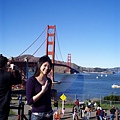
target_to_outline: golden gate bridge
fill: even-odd
[[[55,25],[53,26],[48,25],[38,37],[29,47],[22,52],[19,56],[14,59],[12,59],[10,60],[11,64],[14,64],[18,66],[21,71],[24,71],[24,73],[27,79],[28,77],[28,68],[31,67],[35,67],[37,63],[37,61],[33,61],[31,60],[33,56],[33,54],[34,56],[45,42],[46,44],[46,55],[47,55],[51,58],[53,65],[50,75],[52,76],[50,76],[51,78],[53,83],[55,82],[54,77],[54,66],[59,66],[64,67],[67,69],[64,72],[68,74],[78,73],[78,71],[73,68],[72,69],[71,62],[71,54],[68,54],[68,57],[67,62],[63,62],[63,59],[62,60],[62,62],[56,61],[55,58],[55,51],[56,35],[56,27]],[[45,31],[46,31],[46,38],[43,42],[32,55],[27,58],[26,58],[23,60],[20,59],[21,56],[29,49],[33,46]],[[60,53],[61,57],[62,59],[62,54],[61,53],[59,43],[58,46]]]

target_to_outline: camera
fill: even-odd
[[[16,65],[12,64],[10,64],[10,68],[13,70],[18,70],[18,67]]]

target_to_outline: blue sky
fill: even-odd
[[[9,58],[11,56],[15,57],[19,55],[34,42],[36,38],[40,35],[47,26],[48,25],[56,25],[57,38],[56,47],[56,54],[57,58],[55,59],[62,61],[62,60],[67,61],[67,57],[69,52],[71,55],[71,62],[76,64],[80,66],[89,67],[98,67],[105,68],[120,67],[120,8],[120,0],[0,0],[0,53],[1,53]],[[46,31],[35,44],[27,51],[23,54],[33,54],[37,48],[41,45],[46,38]],[[34,56],[40,57],[45,54],[45,46],[44,44]],[[59,43],[60,50],[57,48]],[[62,55],[61,58],[60,51]]]

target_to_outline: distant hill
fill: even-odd
[[[88,72],[86,73],[90,72],[88,73],[93,72],[101,72],[105,73],[112,74],[116,72],[120,71],[120,67],[112,68],[91,68],[79,66],[77,64],[73,63],[71,63],[71,67],[80,72],[81,73],[85,72],[84,73]],[[23,55],[19,57],[18,56],[13,58],[13,57],[9,59],[19,60],[18,59],[22,61],[24,61],[26,57],[27,58],[29,59],[29,62],[37,62],[38,61],[40,57],[35,57],[31,55],[27,54],[28,55]],[[66,70],[66,68],[64,67],[55,66],[55,68],[54,66],[55,72],[60,73],[64,73]],[[60,61],[56,61],[55,59],[55,63],[68,64],[66,62]]]
[[[23,55],[18,57],[18,56],[13,58],[16,60],[18,60],[18,59],[22,61],[24,61],[26,57],[27,58],[29,59],[29,62],[37,62],[39,59],[39,57],[35,57],[32,55],[26,54],[28,55]]]

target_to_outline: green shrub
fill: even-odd
[[[9,115],[14,115],[16,113],[14,111],[10,109]]]
[[[111,94],[110,96],[106,96],[102,99],[106,100],[115,101],[120,101],[120,96],[115,95]]]

